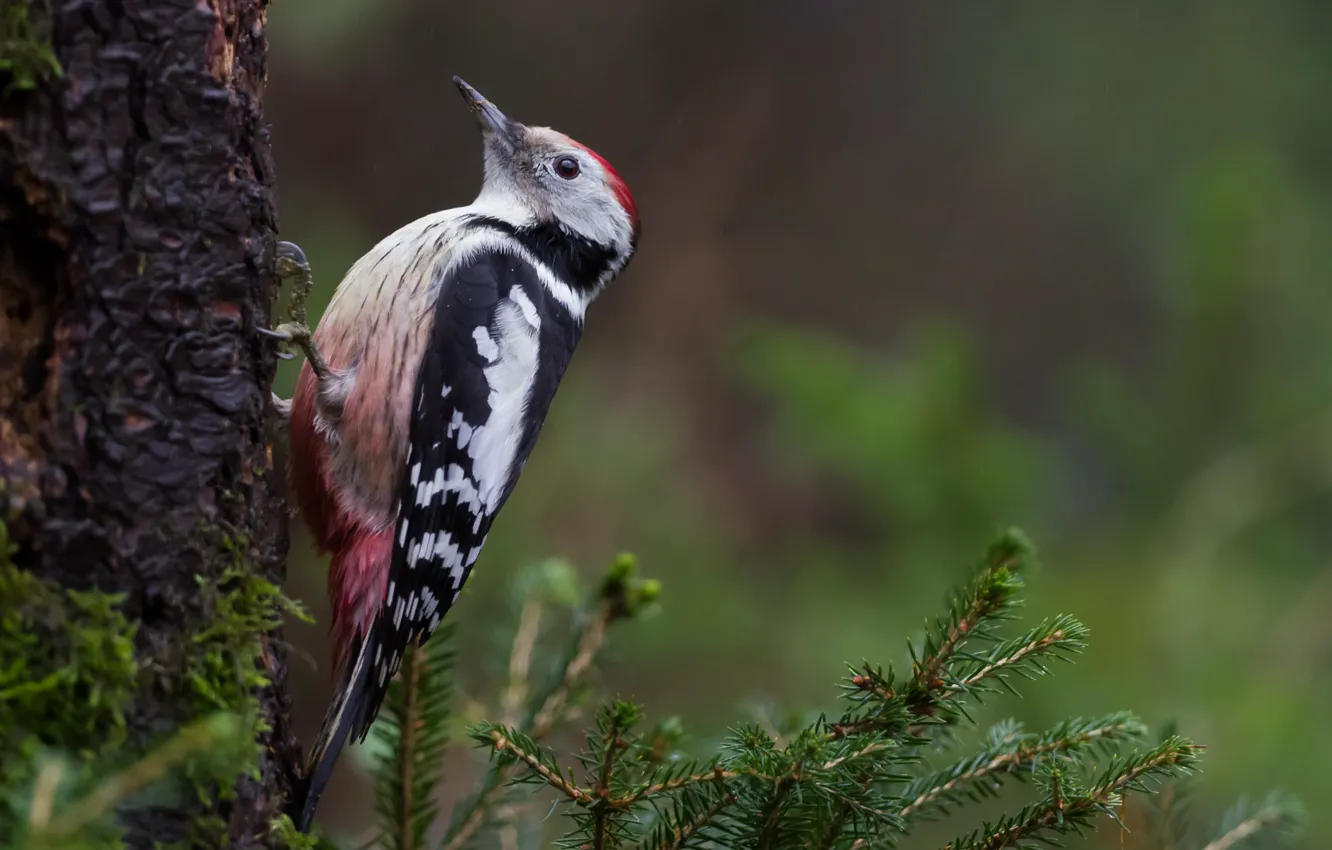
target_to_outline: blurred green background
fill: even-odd
[[[632,549],[666,586],[661,616],[619,634],[601,686],[646,702],[653,716],[679,712],[704,735],[740,718],[750,696],[830,708],[844,661],[900,662],[906,639],[967,573],[998,524],[1019,524],[1041,544],[1045,568],[1032,580],[1032,616],[1065,611],[1085,619],[1094,635],[1083,661],[993,707],[1041,726],[1068,714],[1135,708],[1154,726],[1171,720],[1208,747],[1202,790],[1211,808],[1282,785],[1311,806],[1310,847],[1332,842],[1332,627],[1332,108],[1332,3],[878,4],[840,0],[582,0],[457,4],[423,0],[279,0],[271,11],[268,109],[278,166],[282,236],[302,244],[316,269],[316,315],[349,264],[394,228],[432,210],[468,203],[479,187],[479,140],[449,78],[459,72],[519,121],[557,126],[606,155],[636,191],[645,232],[631,269],[600,299],[537,449],[458,608],[466,678],[481,690],[504,649],[507,584],[519,566],[555,553],[595,574],[617,550]],[[298,731],[313,736],[330,692],[323,567],[295,522],[289,591],[309,601],[322,624],[288,631],[301,654],[292,668]],[[355,835],[371,821],[371,798],[353,759],[344,759],[321,816],[335,833]],[[462,752],[452,793],[468,790],[470,759]],[[277,391],[290,393],[295,364],[285,364]]]

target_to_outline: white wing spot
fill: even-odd
[[[441,392],[441,398],[447,398],[450,393],[452,388],[447,385],[443,385]]]
[[[412,468],[410,478],[410,483],[414,486],[418,484],[421,467],[421,463],[417,462]]]
[[[491,336],[488,329],[484,326],[478,326],[474,328],[473,337],[477,344],[478,353],[489,362],[493,362],[499,357],[499,350],[497,345]]]
[[[389,605],[393,604],[395,596],[395,582],[391,580],[389,581],[386,600]],[[378,661],[380,647],[377,647],[376,654],[376,661]]]
[[[488,392],[489,416],[483,427],[477,427],[467,448],[474,462],[472,470],[486,510],[493,513],[506,486],[517,471],[514,464],[539,361],[539,340],[526,324],[518,304],[511,300],[500,303],[495,316],[495,326],[503,346],[496,346],[501,356],[483,370]],[[479,530],[479,516],[475,529]]]
[[[521,286],[514,285],[510,291],[510,298],[518,307],[525,321],[535,330],[540,328],[540,316],[535,306]]]

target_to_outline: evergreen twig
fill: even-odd
[[[903,789],[901,796],[906,802],[899,815],[907,822],[931,811],[940,816],[948,814],[948,806],[994,794],[997,787],[996,778],[1005,775],[1018,775],[1022,767],[1034,768],[1036,761],[1049,755],[1074,753],[1097,744],[1107,745],[1143,734],[1146,728],[1131,714],[1120,713],[1096,720],[1076,719],[1064,722],[1040,735],[1022,734],[1016,724],[1003,724],[991,732],[991,743],[978,754],[934,774],[919,778]]]
[[[788,794],[796,784],[796,779],[790,776],[783,776],[776,779],[773,791],[769,799],[764,805],[760,815],[762,825],[758,835],[757,847],[761,850],[767,850],[774,846],[781,822],[782,807]],[[796,776],[800,768],[797,766]]]
[[[608,606],[603,606],[598,615],[588,619],[579,637],[576,649],[557,684],[546,694],[526,733],[535,740],[540,740],[548,733],[558,713],[567,702],[582,673],[590,666],[591,659],[603,644],[608,619]],[[502,799],[507,782],[512,778],[515,769],[513,764],[496,763],[489,772],[481,790],[461,812],[454,815],[454,825],[447,834],[441,850],[462,850],[485,823],[491,809]]]
[[[646,850],[650,847],[656,850],[677,850],[684,847],[701,829],[708,825],[719,815],[739,800],[734,794],[726,793],[694,816],[691,820],[671,830],[662,843],[651,845],[644,844],[639,850]]]
[[[489,732],[488,737],[496,753],[507,754],[524,763],[548,784],[577,802],[592,803],[596,798],[592,792],[585,790],[563,777],[557,766],[553,766],[533,754],[531,747],[518,746],[515,742],[519,734],[511,732],[508,736],[501,729],[494,729]]]
[[[968,693],[973,693],[989,680],[993,679],[1011,691],[1006,678],[1010,673],[1033,679],[1035,674],[1049,674],[1041,659],[1047,656],[1066,660],[1068,655],[1082,650],[1088,630],[1073,617],[1061,616],[1050,621],[1044,622],[1022,637],[1002,643],[988,656],[971,656],[967,660],[975,663],[978,668],[950,681],[935,695],[938,701],[947,701]]]
[[[417,745],[418,724],[416,718],[418,707],[416,702],[422,673],[424,653],[419,646],[408,646],[403,677],[402,722],[400,729],[396,758],[401,795],[394,803],[396,821],[394,825],[398,844],[401,850],[415,850],[415,845],[411,819],[413,808],[413,785],[414,761],[413,754]]]
[[[1058,835],[1088,831],[1101,814],[1116,820],[1126,792],[1149,792],[1161,780],[1191,772],[1200,749],[1173,734],[1145,752],[1120,757],[1118,747],[1145,734],[1142,724],[1129,712],[1068,720],[1040,733],[1028,733],[1012,720],[996,724],[974,754],[935,770],[915,768],[931,738],[921,733],[968,718],[967,704],[1003,690],[1014,692],[1013,681],[1047,675],[1051,659],[1067,659],[1082,649],[1088,630],[1072,617],[1054,617],[1013,638],[1000,635],[998,624],[1011,619],[1030,547],[1020,534],[1007,533],[994,545],[975,579],[955,594],[947,616],[932,623],[918,651],[910,646],[911,674],[898,679],[891,668],[857,667],[842,688],[852,707],[838,718],[773,723],[734,728],[715,757],[700,763],[679,753],[679,722],[666,721],[646,733],[637,728],[642,710],[618,699],[601,708],[578,756],[580,773],[566,768],[542,739],[568,716],[577,690],[598,657],[611,622],[630,616],[657,593],[655,584],[633,582],[631,565],[617,564],[587,615],[579,621],[564,656],[544,690],[528,684],[542,624],[542,603],[529,598],[522,606],[498,708],[504,724],[477,724],[470,733],[494,760],[478,793],[457,808],[441,849],[461,850],[504,813],[501,847],[515,849],[522,834],[513,806],[500,807],[509,786],[521,783],[550,786],[575,824],[556,844],[562,848],[668,850],[697,846],[770,848],[811,847],[826,850],[888,846],[922,819],[951,816],[960,805],[995,795],[1003,780],[1034,781],[1041,799],[947,844],[948,850],[988,850],[1056,841]],[[1206,850],[1232,850],[1259,833],[1293,829],[1294,808],[1274,797],[1255,811],[1239,810]],[[1110,765],[1093,778],[1087,774],[1093,759]],[[403,762],[415,736],[398,737]],[[419,796],[412,790],[399,811],[415,809]],[[397,782],[413,786],[415,773],[405,773]],[[409,664],[405,682],[418,678]]]
[[[571,649],[560,666],[561,672],[535,703],[537,707],[521,733],[535,742],[543,738],[563,715],[577,686],[591,667],[604,642],[607,629],[611,623],[634,615],[655,601],[660,586],[654,581],[636,580],[636,563],[631,556],[620,556],[612,566],[601,587],[592,613],[584,618]],[[517,763],[497,761],[488,772],[480,790],[467,802],[458,806],[440,850],[461,850],[474,838],[487,821],[494,806],[503,798],[506,786],[513,779]]]
[[[453,675],[455,626],[446,622],[424,647],[413,644],[407,647],[400,675],[391,684],[373,732],[382,745],[383,756],[378,759],[374,771],[375,804],[381,828],[380,842],[393,850],[421,850],[425,845],[425,835],[438,814],[435,792],[443,780],[443,761],[448,745],[455,698]]]
[[[527,599],[522,606],[509,660],[509,679],[500,701],[501,723],[510,726],[517,725],[521,719],[520,715],[527,695],[529,673],[542,618],[542,605],[536,599]]]
[[[1302,824],[1303,812],[1299,804],[1279,792],[1273,792],[1256,810],[1250,811],[1243,800],[1228,814],[1221,834],[1206,845],[1202,850],[1231,850],[1260,835],[1270,834],[1279,837],[1288,837],[1298,832]]]
[[[1001,615],[1012,606],[1016,594],[1022,585],[1016,574],[1031,553],[1033,547],[1020,532],[1009,530],[991,545],[981,572],[966,590],[958,594],[950,607],[948,622],[937,627],[938,638],[927,638],[925,659],[914,666],[913,686],[922,693],[939,687],[939,675],[969,640],[989,635],[984,627],[987,621]]]
[[[1046,832],[1082,832],[1090,825],[1092,815],[1100,812],[1118,820],[1115,810],[1124,791],[1131,790],[1149,791],[1148,782],[1189,773],[1197,763],[1198,747],[1182,739],[1173,736],[1143,755],[1120,760],[1110,766],[1086,794],[1069,795],[1062,787],[1063,772],[1055,773],[1043,802],[1024,809],[1016,815],[1004,818],[946,846],[945,850],[1000,850],[1037,837]]]

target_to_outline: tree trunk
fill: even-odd
[[[191,846],[248,846],[260,841],[294,779],[300,752],[288,729],[284,654],[273,625],[282,597],[260,577],[280,581],[286,547],[286,518],[264,423],[275,364],[273,349],[255,330],[269,324],[276,222],[267,131],[262,114],[266,53],[264,0],[32,0],[25,10],[5,1],[0,110],[0,500],[16,567],[61,588],[118,593],[135,654],[130,696],[92,735],[43,726],[46,717],[18,717],[18,726],[58,749],[99,748],[116,737],[133,752],[194,718],[222,709],[244,716],[257,741],[233,780],[122,814],[131,847],[181,841]],[[100,695],[104,682],[84,683]]]

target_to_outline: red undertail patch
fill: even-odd
[[[392,529],[372,530],[361,523],[341,508],[327,469],[329,447],[315,427],[315,379],[307,364],[301,372],[293,399],[290,422],[291,482],[301,514],[319,551],[331,555],[328,576],[328,590],[332,611],[335,654],[333,670],[335,674],[347,660],[345,654],[357,634],[366,635],[383,600],[392,548]]]

